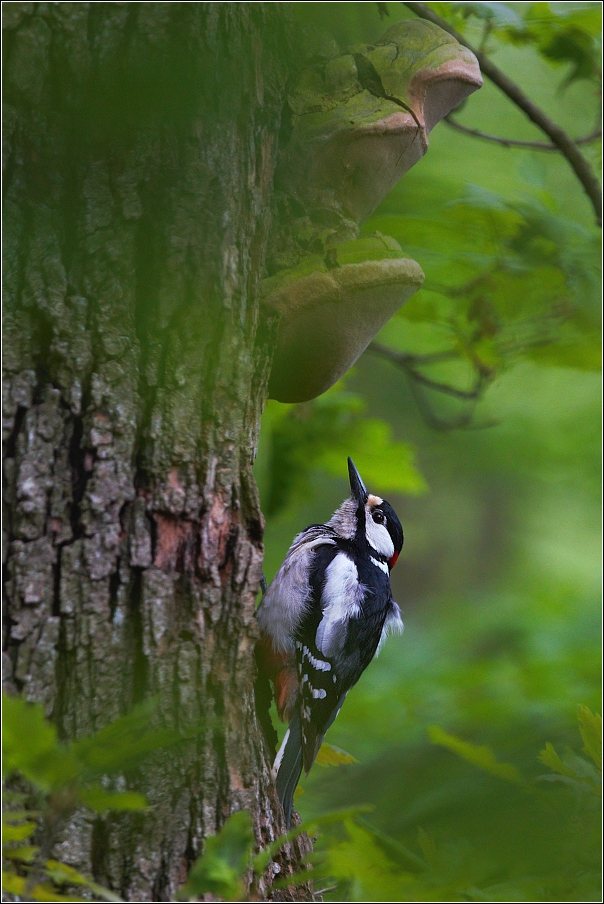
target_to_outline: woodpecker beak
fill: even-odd
[[[351,458],[348,456],[348,466],[351,491],[353,498],[360,504],[365,504],[368,497],[368,492]]]

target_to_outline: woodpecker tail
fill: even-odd
[[[275,761],[274,767],[277,771],[276,784],[279,799],[284,811],[287,829],[290,828],[293,805],[294,793],[301,775],[302,767],[302,737],[300,707],[297,706]]]

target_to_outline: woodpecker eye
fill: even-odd
[[[375,523],[380,524],[384,524],[386,520],[385,515],[381,511],[377,510],[372,513],[372,518]]]

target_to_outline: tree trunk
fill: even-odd
[[[5,3],[5,270],[4,381],[6,622],[4,648],[8,688],[42,704],[65,740],[89,735],[147,697],[158,696],[162,722],[185,732],[204,722],[202,734],[148,760],[131,785],[146,794],[151,808],[142,815],[100,818],[79,810],[56,842],[53,854],[135,901],[171,900],[204,843],[235,809],[250,809],[258,843],[269,842],[284,830],[270,775],[269,757],[253,706],[255,605],[262,563],[262,520],[252,469],[276,326],[260,316],[257,288],[265,254],[279,121],[285,94],[287,43],[283,9],[272,3],[68,3]],[[279,866],[288,873],[299,865],[301,847],[288,847]],[[255,893],[266,896],[266,882]]]

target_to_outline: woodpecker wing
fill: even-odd
[[[326,732],[336,718],[348,691],[356,682],[373,657],[381,636],[387,614],[382,595],[377,589],[361,582],[353,555],[340,544],[316,550],[309,582],[311,590],[308,607],[296,634],[296,655],[299,685],[303,765],[306,772],[310,770]],[[391,599],[388,586],[387,599]]]

